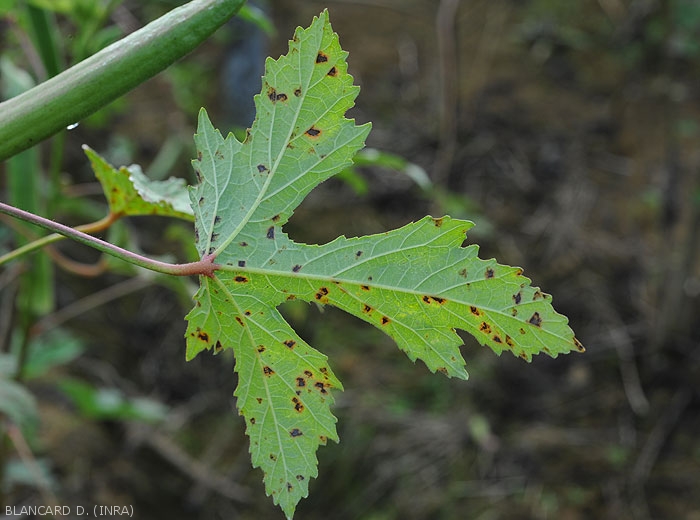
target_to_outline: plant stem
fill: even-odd
[[[214,263],[215,255],[206,255],[200,261],[183,264],[172,264],[151,259],[124,249],[75,229],[53,221],[0,202],[0,212],[57,233],[94,248],[104,253],[114,256],[134,265],[148,269],[156,272],[178,276],[202,275],[212,277],[214,272],[221,266]]]
[[[245,0],[194,0],[171,11],[160,18],[63,72],[25,92],[0,104],[2,119],[0,126],[0,161],[34,145],[70,125],[81,120],[161,71],[194,49],[230,18],[238,12]]]
[[[22,256],[61,240],[66,236],[56,233],[38,239],[1,256],[0,257],[0,266],[4,264],[12,261]],[[106,229],[112,225],[120,216],[111,213],[105,217],[94,222],[78,226],[73,229],[89,234],[93,234]]]

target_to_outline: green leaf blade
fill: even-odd
[[[189,220],[193,220],[193,214],[190,205],[188,193],[184,179],[172,178],[162,181],[152,181],[143,173],[138,165],[133,165],[116,169],[92,149],[87,146],[83,146],[84,152],[90,161],[93,171],[102,186],[111,214],[123,216],[153,215],[168,216]]]
[[[262,468],[267,492],[290,518],[298,501],[308,495],[308,481],[317,476],[316,449],[329,439],[337,441],[336,419],[329,410],[334,401],[330,389],[343,387],[328,365],[327,357],[312,348],[292,330],[275,308],[267,303],[267,294],[240,288],[249,284],[250,277],[228,272],[229,276],[204,281],[197,306],[187,317],[191,324],[200,323],[196,328],[188,328],[188,359],[213,344],[216,353],[226,347],[234,347],[239,382],[235,394],[239,411],[246,419],[246,432],[250,439],[250,449],[253,466]],[[221,308],[228,308],[229,312],[224,317]],[[272,292],[272,301],[281,299]]]
[[[343,237],[323,246],[296,244],[283,235],[276,238],[276,252],[248,256],[244,269],[226,265],[218,276],[225,284],[246,286],[247,290],[277,304],[285,298],[297,298],[316,303],[334,305],[372,324],[393,338],[411,360],[422,359],[431,371],[466,379],[465,363],[459,351],[462,342],[454,329],[464,330],[498,354],[506,350],[528,361],[537,353],[544,352],[553,357],[581,348],[568,325],[568,320],[553,309],[549,295],[532,286],[521,269],[478,258],[478,246],[461,247],[472,222],[443,217],[439,219],[426,217],[420,221],[386,233],[365,237],[347,239]],[[232,247],[240,255],[245,255],[244,248]]]
[[[199,254],[213,258],[217,267],[212,277],[201,277],[194,308],[187,316],[187,360],[204,350],[233,349],[239,382],[235,392],[239,413],[245,417],[253,466],[262,468],[266,491],[290,519],[299,500],[308,494],[308,481],[317,475],[316,449],[329,439],[337,441],[336,420],[331,413],[332,389],[343,389],[324,356],[301,339],[276,309],[285,300],[299,299],[345,310],[388,334],[412,361],[422,360],[431,371],[467,379],[458,330],[464,330],[498,354],[506,349],[528,361],[540,351],[552,355],[582,349],[564,317],[554,311],[550,297],[531,285],[521,269],[478,258],[478,246],[461,247],[473,223],[463,220],[427,217],[396,230],[358,238],[341,237],[323,246],[294,243],[282,229],[296,208],[313,187],[352,164],[352,157],[363,145],[370,125],[358,126],[344,117],[357,95],[337,38],[324,12],[306,29],[297,29],[288,54],[276,60],[268,59],[261,92],[256,98],[257,117],[243,143],[229,135],[224,139],[202,110],[195,139],[198,151],[194,166],[200,184],[190,189]]]
[[[290,217],[294,209],[315,186],[353,163],[352,158],[363,145],[371,125],[356,126],[352,120],[345,119],[344,114],[352,106],[359,91],[347,71],[346,54],[341,48],[328,20],[328,13],[324,12],[314,20],[308,29],[297,29],[288,54],[276,60],[268,58],[261,93],[255,96],[257,116],[244,143],[239,143],[231,133],[224,140],[210,122],[206,112],[200,112],[199,125],[195,139],[199,152],[193,166],[203,181],[192,190],[191,198],[194,210],[199,204],[208,210],[197,222],[198,247],[202,255],[214,253],[224,260],[228,246],[234,241],[243,242],[266,236],[270,227],[283,225]],[[218,205],[225,192],[227,200],[225,205]],[[214,206],[208,205],[209,200],[217,201]]]

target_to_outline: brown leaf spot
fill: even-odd
[[[204,197],[200,197],[198,201],[199,206],[202,206],[204,203]]]
[[[481,313],[477,307],[475,306],[470,306],[470,312],[477,317],[481,315]]]
[[[363,304],[363,312],[368,314],[372,312],[373,310],[373,308],[367,304]]]
[[[573,339],[575,347],[576,347],[579,352],[585,352],[586,349],[578,339],[574,337]]]
[[[263,401],[264,400],[260,397],[257,397],[256,400],[259,403],[257,404],[261,404]]]
[[[286,485],[288,493],[289,491],[290,493],[293,489],[293,487],[291,483],[287,482]]]
[[[262,173],[268,170],[268,168],[262,164],[258,164],[260,165],[257,165],[257,168],[260,173]]]
[[[320,393],[324,394],[324,395],[328,393],[326,389],[326,386],[330,386],[325,384],[324,383],[319,381],[314,384],[314,388],[315,386],[318,390],[319,388]]]
[[[533,295],[533,301],[544,298],[543,297],[543,293],[539,290],[537,290]]]
[[[381,325],[383,326],[387,325],[390,321],[390,319],[386,316],[382,316],[381,321]]]
[[[203,157],[202,152],[203,151],[198,151],[197,154],[197,160],[201,162]]]
[[[295,273],[300,271],[302,267],[301,265],[297,264],[292,269],[293,273],[294,271]]]
[[[297,412],[301,413],[304,409],[304,405],[301,402],[298,397],[294,397],[293,396],[292,401],[294,404],[294,408]]]
[[[264,366],[263,369],[263,371],[264,375],[269,377],[275,373],[273,369],[272,368],[268,366]]]
[[[466,278],[467,276],[467,271],[465,267],[458,272],[459,277],[460,276]]]
[[[240,283],[246,283],[249,281],[247,277],[242,275],[237,275],[234,279],[235,282]]]
[[[307,135],[314,138],[318,137],[321,133],[321,130],[318,129],[314,126],[310,127],[305,133]]]
[[[515,272],[515,276],[522,276],[523,274],[523,270],[522,268],[518,268]]]
[[[360,288],[365,291],[369,291],[370,289],[370,287],[366,285],[361,285]]]
[[[516,294],[512,296],[513,300],[515,303],[516,304],[520,304],[522,299],[521,291]]]
[[[541,327],[542,320],[539,313],[535,312],[528,321],[531,324],[538,327]]]
[[[448,371],[446,367],[439,367],[435,370],[445,375],[448,375]]]
[[[305,480],[305,477],[302,475],[296,475],[296,479],[299,481],[301,481]]]
[[[252,425],[255,425],[256,421],[256,419],[254,418],[250,418],[249,420]]]
[[[269,227],[266,233],[266,238],[270,239],[274,239],[275,237],[275,230],[274,226],[270,226],[272,227]]]
[[[280,219],[280,215],[278,214],[274,216],[273,215],[272,220],[274,222],[278,222]]]
[[[322,367],[319,369],[322,374],[324,374],[324,377],[328,378],[327,377],[328,369],[327,367]]]
[[[247,247],[248,245],[248,243],[246,242],[241,242],[238,244],[242,247]]]
[[[287,348],[292,349],[295,347],[296,343],[296,341],[292,339],[287,339],[289,340],[285,340],[283,343]]]
[[[236,316],[235,319],[241,326],[245,326],[245,325],[242,319],[238,316]]]
[[[289,432],[292,437],[296,437],[304,435],[303,434],[303,433],[300,429],[296,428],[294,428]]]
[[[278,460],[277,459],[276,455],[275,455],[271,453],[270,455],[269,453],[269,458],[274,461]]]
[[[422,300],[427,304],[429,304],[433,302],[437,303],[441,305],[445,303],[446,303],[447,300],[443,298],[432,296],[423,296]]]
[[[501,343],[503,342],[501,338],[498,334],[495,334],[493,337],[493,341],[500,344]]]
[[[435,227],[441,227],[443,223],[444,219],[442,218],[432,218],[433,223]]]
[[[264,345],[259,345],[256,350],[257,350],[258,353],[263,353],[266,349]]]
[[[294,300],[296,299],[296,295],[292,294],[291,294],[287,296],[286,300],[289,301]]]
[[[323,435],[319,436],[319,441],[321,445],[326,445],[327,441],[327,437]]]
[[[297,97],[301,96],[302,92],[301,88],[298,88],[294,90],[294,95]]]
[[[520,334],[524,335],[525,333],[526,335],[526,331],[522,328],[519,329]]]
[[[519,357],[527,361],[528,359],[528,358],[527,354],[523,351],[522,350],[519,354]]]
[[[363,253],[364,252],[360,250],[358,251],[357,251],[355,255],[359,258]]]
[[[215,345],[215,352],[218,353],[222,351],[223,350],[223,346],[220,341],[217,340],[216,344]]]
[[[203,331],[199,328],[197,328],[197,337],[201,340],[208,343],[209,339],[208,333],[207,333]]]
[[[505,340],[506,344],[510,347],[514,347],[514,343],[512,339],[509,335],[506,335]]]
[[[196,177],[199,183],[203,182],[202,181],[202,176],[200,170],[196,169],[195,170]],[[200,153],[201,155],[201,152]]]
[[[246,261],[244,260],[239,260],[238,262],[238,266],[241,267],[245,267],[246,263]]]
[[[486,269],[485,274],[485,278],[493,278],[495,273],[493,269],[489,267],[489,268]]]
[[[247,316],[249,316],[253,313],[249,310],[247,310],[243,313]]]
[[[518,312],[517,308],[513,307],[511,311],[511,315],[513,316],[517,316],[518,314]]]
[[[283,101],[281,102],[287,101],[288,97],[285,93],[281,93],[276,95],[276,101]]]
[[[311,371],[307,370],[305,370],[304,373],[307,377],[311,378],[313,377],[313,373]]]
[[[337,76],[338,72],[335,66],[333,66],[329,71],[327,74],[328,76],[335,77]]]
[[[296,383],[298,387],[304,387],[306,386],[306,382],[304,378],[300,377],[297,377],[296,379]]]
[[[317,55],[316,59],[316,63],[323,63],[328,61],[328,57],[325,53],[321,52],[320,51]]]
[[[491,332],[491,326],[486,322],[482,322],[479,327],[479,330],[487,334],[490,334]]]

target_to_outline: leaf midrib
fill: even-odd
[[[255,212],[265,197],[280,164],[285,152],[287,144],[289,144],[303,106],[308,96],[313,72],[308,77],[304,85],[302,97],[299,101],[292,123],[289,127],[288,133],[283,145],[277,155],[274,164],[271,164],[270,171],[264,183],[255,200],[237,226],[231,233],[214,252],[215,257],[222,253],[236,238],[249,222]],[[301,50],[297,53],[297,66],[296,68],[299,72],[301,84]],[[270,129],[274,127],[277,110],[277,106],[275,103],[272,113],[272,121]],[[272,138],[268,139],[268,158],[271,162],[271,152]],[[322,34],[314,54],[317,54],[323,40]],[[322,76],[314,86],[314,87],[323,80]],[[255,133],[251,132],[253,138],[255,138]]]
[[[423,296],[427,295],[432,296],[439,296],[441,293],[432,293],[400,287],[392,286],[371,282],[367,283],[353,279],[339,278],[331,275],[327,275],[300,273],[291,273],[287,271],[250,267],[221,266],[219,271],[232,272],[243,272],[251,274],[258,274],[266,276],[276,276],[314,281],[355,285],[359,286],[364,285],[381,290],[386,290],[392,292],[397,292],[408,295]],[[480,310],[496,314],[510,321],[514,320],[520,323],[526,323],[526,321],[520,320],[514,317],[505,311],[511,307],[504,309],[498,309],[485,306],[475,301],[463,301],[451,296],[451,301],[467,306],[472,305],[477,306]],[[541,327],[536,330],[561,340],[566,340],[566,338],[557,334],[554,332]]]

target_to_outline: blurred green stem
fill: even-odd
[[[65,236],[57,233],[53,233],[25,245],[1,256],[0,257],[0,266],[46,246],[52,244],[65,238]],[[89,234],[93,234],[108,228],[119,218],[120,215],[110,214],[101,219],[94,222],[78,226],[74,229]]]

